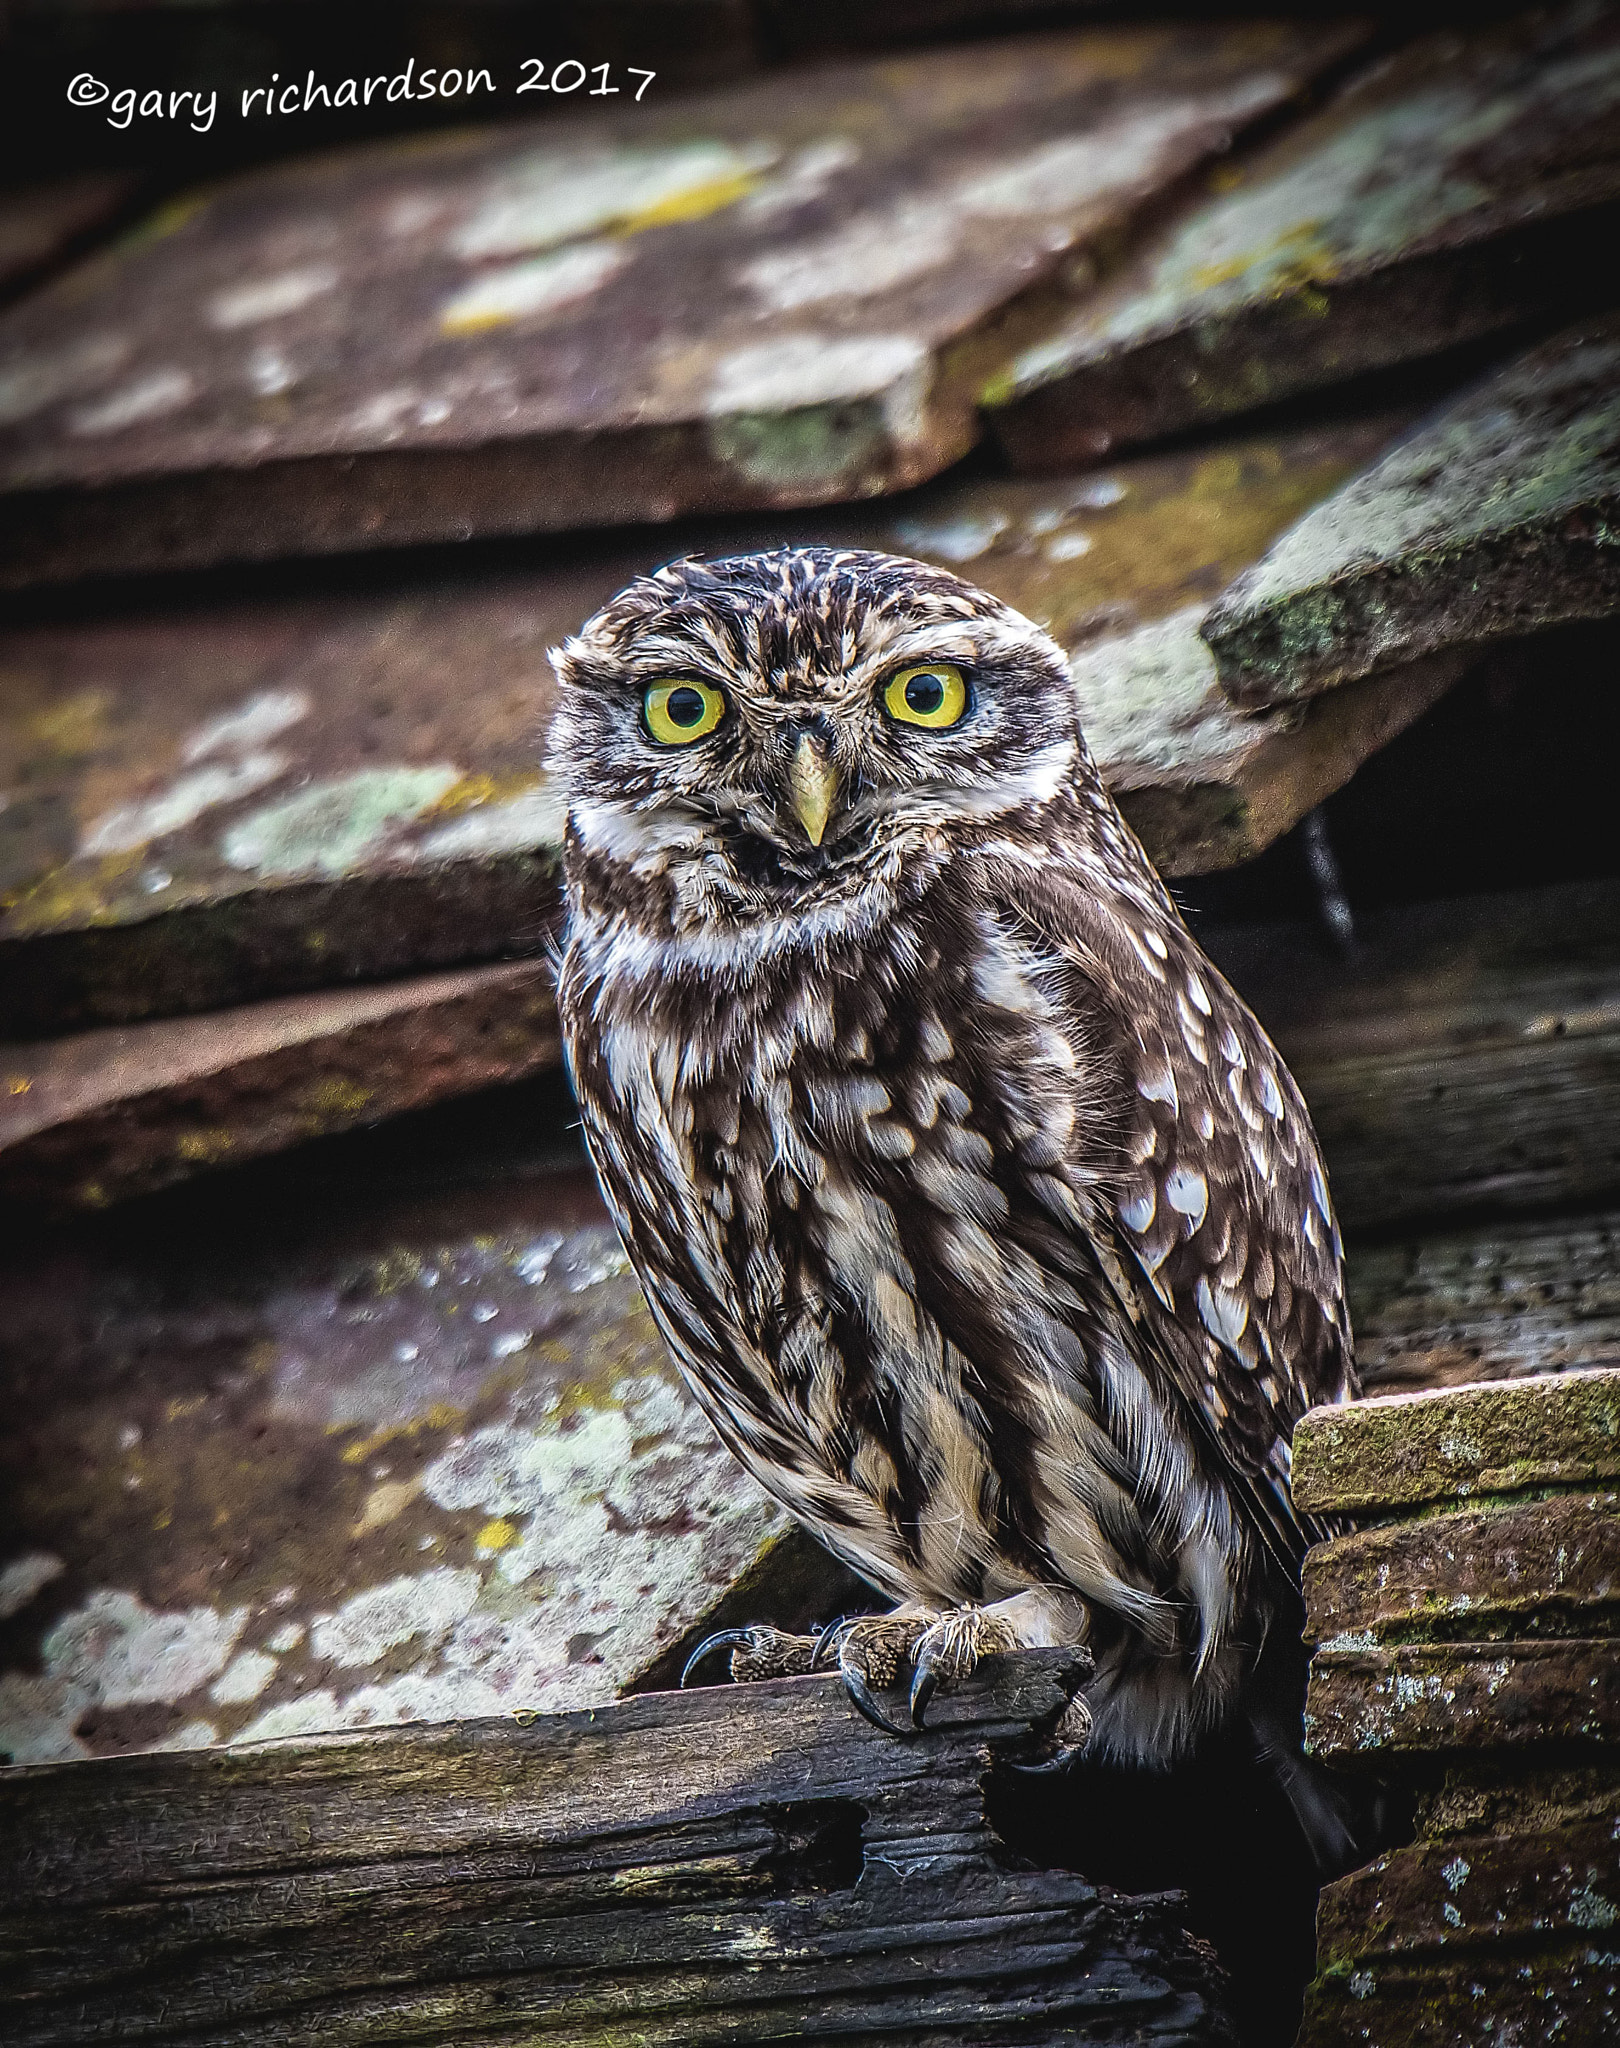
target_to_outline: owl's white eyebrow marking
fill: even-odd
[[[1208,1184],[1203,1174],[1193,1169],[1177,1167],[1166,1178],[1164,1185],[1165,1196],[1172,1208],[1189,1219],[1190,1232],[1196,1232],[1203,1223],[1208,1211]]]

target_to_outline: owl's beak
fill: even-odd
[[[838,792],[838,776],[820,741],[811,733],[803,733],[798,740],[790,764],[788,787],[793,809],[803,826],[812,846],[820,847]]]

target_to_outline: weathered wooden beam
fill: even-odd
[[[0,580],[12,585],[107,572],[649,520],[693,510],[825,503],[912,485],[956,460],[980,434],[972,396],[989,363],[1092,278],[1090,250],[1363,38],[1355,26],[1259,24],[1066,33],[831,67],[680,101],[615,80],[619,95],[543,128],[479,131],[279,165],[178,204],[130,241],[0,318],[0,348],[19,393],[0,441]]]
[[[1314,1643],[1306,1716],[1308,1746],[1332,1765],[1400,1780],[1414,1803],[1417,1839],[1324,1889],[1318,1919],[1318,1976],[1308,1996],[1301,2048],[1449,2048],[1504,2040],[1606,2044],[1620,2022],[1620,1975],[1609,1934],[1620,1912],[1620,1369],[1382,1399],[1306,1415],[1294,1438],[1295,1498],[1315,1511],[1352,1516],[1360,1526],[1312,1549],[1305,1562],[1306,1637]]]
[[[1562,308],[1605,303],[1609,287],[1600,255],[1620,231],[1620,158],[1613,125],[1620,100],[1620,36],[1611,17],[1581,6],[1542,11],[1466,34],[1449,27],[1372,66],[1317,114],[1250,158],[1212,174],[1210,195],[1154,241],[1122,274],[989,384],[987,416],[998,439],[1019,468],[1057,467],[1432,354]]]
[[[1361,943],[1352,959],[1332,955],[1304,928],[1211,931],[1214,956],[1256,1008],[1299,1080],[1325,1148],[1336,1205],[1346,1223],[1359,1230],[1467,1213],[1503,1215],[1613,1201],[1620,1175],[1620,890],[1607,881],[1371,911],[1357,922]]]
[[[530,961],[282,998],[237,1009],[21,1043],[0,1042],[0,1199],[92,1208],[181,1179],[202,1168],[236,1164],[301,1142],[535,1073],[561,1060],[550,974],[546,963]]]
[[[204,1755],[129,1759],[0,1774],[0,1939],[7,1962],[0,2011],[14,2048],[75,2048],[90,2041],[427,2043],[750,2042],[804,2037],[848,2044],[1230,2042],[1212,1960],[1177,1924],[1175,1895],[1122,1899],[1069,1874],[1012,1868],[985,1819],[982,1781],[991,1755],[1027,1751],[1087,1669],[1071,1652],[997,1659],[937,1706],[937,1731],[903,1742],[871,1728],[828,1677],[651,1697],[593,1713],[389,1730]]]
[[[1220,597],[1201,627],[1229,694],[1250,705],[1287,701],[1359,678],[1385,664],[1563,623],[1620,614],[1620,315],[1581,322],[1474,385],[1302,519]]]
[[[1357,1243],[1348,1264],[1347,1279],[1359,1370],[1368,1393],[1390,1393],[1620,1363],[1620,1213],[1490,1223],[1385,1243]]]
[[[1192,622],[1205,601],[1303,510],[1374,453],[1392,426],[1388,416],[1125,466],[1105,476],[940,485],[893,506],[662,532],[649,541],[582,548],[527,575],[22,627],[0,634],[9,685],[0,730],[13,796],[0,815],[0,1028],[25,1037],[70,1023],[220,1006],[278,990],[539,947],[555,908],[553,872],[562,818],[539,767],[555,688],[546,653],[629,577],[685,550],[732,551],[811,540],[915,555],[956,569],[1047,624],[1074,656],[1093,751],[1154,856],[1173,874],[1229,864],[1258,850],[1429,704],[1448,679],[1444,662],[1383,678],[1307,713],[1245,714],[1228,703]]]
[[[33,1762],[429,1718],[598,1706],[675,1660],[734,1587],[758,1618],[804,1627],[851,1605],[848,1575],[819,1549],[787,1546],[785,1520],[719,1443],[683,1388],[585,1168],[556,1135],[568,1112],[558,1083],[515,1090],[434,1130],[420,1120],[44,1233],[11,1212],[0,1267],[0,1396],[12,1421],[0,1445],[0,1751]]]

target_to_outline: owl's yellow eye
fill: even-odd
[[[723,692],[697,680],[679,680],[655,684],[644,693],[643,715],[647,731],[652,738],[664,745],[683,746],[702,738],[714,730],[727,710]]]
[[[960,669],[950,664],[932,663],[903,669],[887,682],[882,698],[889,717],[903,723],[934,729],[950,728],[960,721],[969,707],[969,689]]]

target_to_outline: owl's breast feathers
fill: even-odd
[[[765,1485],[861,1569],[904,1598],[994,1600],[1037,1584],[1075,1587],[1107,1626],[1200,1658],[1241,1624],[1262,1551],[1290,1567],[1304,1539],[1289,1502],[1288,1449],[1294,1421],[1313,1402],[1348,1398],[1353,1376],[1335,1230],[1314,1137],[1298,1094],[1262,1030],[1198,949],[1122,824],[1066,800],[1042,816],[1038,838],[988,831],[913,899],[846,945],[765,955],[745,980],[717,978],[662,941],[667,918],[650,898],[640,911],[612,861],[576,854],[560,1003],[587,1134],[606,1194],[664,1332],[716,1427]]]

